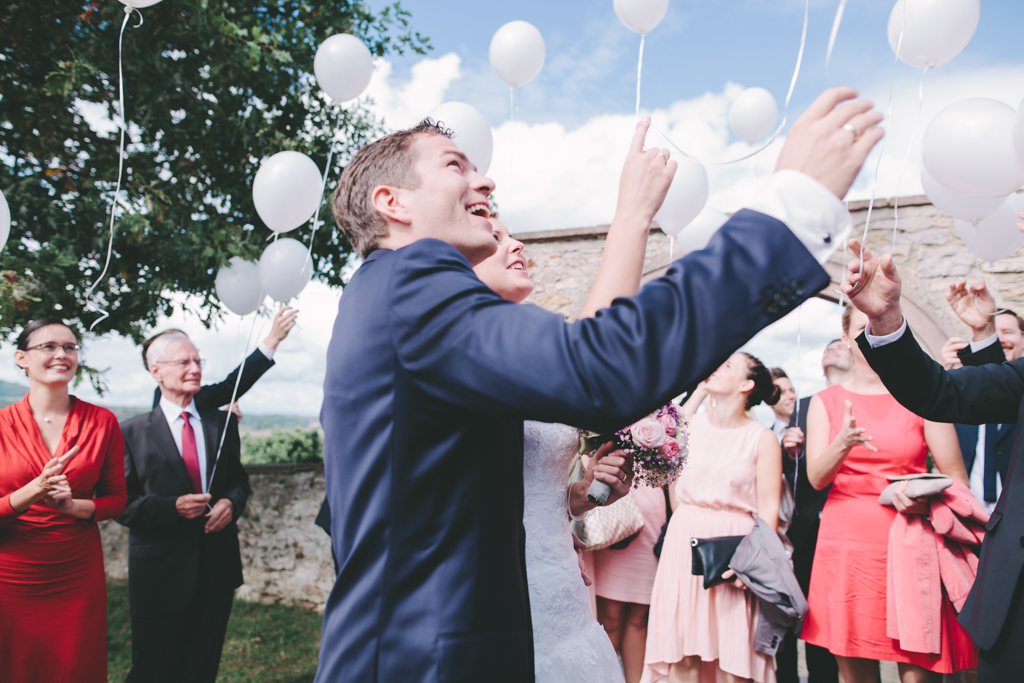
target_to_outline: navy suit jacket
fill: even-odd
[[[504,300],[481,283],[464,257],[448,243],[426,238],[396,251],[380,249],[370,254],[343,291],[329,348],[321,419],[324,430],[326,485],[331,514],[332,541],[340,572],[325,611],[317,682],[533,681],[534,670],[523,533],[523,420],[530,419],[564,423],[607,433],[638,419],[706,376],[754,334],[827,285],[828,276],[784,223],[747,209],[736,214],[702,251],[686,256],[631,299],[619,299],[595,317],[569,324],[558,314]]]
[[[1015,430],[1015,424],[990,424],[986,426],[986,438],[984,468],[984,497],[986,501],[996,501],[996,474],[1005,483],[1007,476]],[[1001,364],[1006,360],[1000,344],[994,343],[974,353],[969,345],[957,352],[959,357],[964,366],[976,366],[990,363]],[[977,425],[955,424],[958,439],[967,471],[971,472],[976,457],[979,429]]]
[[[806,450],[801,452],[799,459],[795,460],[784,449],[783,454],[784,473],[794,492],[794,509],[793,516],[786,534],[794,548],[794,554],[806,551],[813,555],[820,525],[820,516],[831,489],[831,484],[820,491],[811,486],[807,473]],[[790,427],[798,427],[806,437],[807,429],[807,414],[812,396],[800,398],[798,422],[796,412],[791,416]]]
[[[908,330],[899,340],[872,350],[863,333],[857,340],[868,361],[894,397],[909,410],[928,420],[976,425],[990,423],[1019,423],[1024,410],[1024,359],[955,369],[947,371],[926,355]],[[992,649],[1004,625],[1024,561],[1024,478],[1013,474],[1015,463],[1021,458],[1024,442],[1018,429],[1013,442],[1011,464],[1001,495],[988,523],[976,579],[958,619],[978,647],[984,650]]]

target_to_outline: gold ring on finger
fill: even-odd
[[[854,136],[853,141],[855,142],[861,135],[861,131],[856,127],[849,123],[847,123],[842,126],[842,128],[851,132]]]

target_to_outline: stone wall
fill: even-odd
[[[279,602],[301,606],[321,613],[334,582],[334,570],[329,538],[314,522],[324,496],[324,479],[321,465],[281,466],[247,466],[253,492],[239,525],[241,550],[245,583],[236,594],[240,599],[268,603]],[[107,576],[116,579],[127,579],[127,529],[112,521],[101,523]]]

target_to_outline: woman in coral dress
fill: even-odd
[[[691,539],[749,534],[756,514],[773,528],[777,528],[782,484],[781,448],[773,432],[746,416],[749,409],[763,401],[773,406],[780,394],[764,364],[746,353],[732,355],[703,385],[712,402],[708,411],[690,418],[689,465],[675,485],[676,508],[671,518],[653,588],[643,678],[644,683],[667,680],[673,683],[705,683],[751,681],[774,683],[775,677],[772,658],[754,650],[754,639],[759,610],[758,600],[738,580],[703,589],[702,578],[691,573]]]
[[[120,515],[126,503],[122,437],[115,417],[107,410],[70,397],[67,387],[78,367],[78,342],[73,332],[57,320],[45,319],[28,324],[18,340],[15,360],[28,376],[31,391],[19,402],[0,410],[0,677],[6,683],[39,683],[43,681],[74,681],[78,683],[106,683],[106,589],[101,540],[96,522]]]
[[[939,471],[967,484],[967,477],[953,425],[928,422],[905,409],[890,395],[854,341],[868,324],[865,314],[848,307],[843,316],[843,340],[854,353],[855,367],[851,378],[814,396],[808,409],[807,472],[812,485],[819,489],[833,483],[823,511],[808,593],[809,611],[801,637],[807,642],[827,649],[836,656],[843,683],[876,683],[879,675],[878,661],[896,661],[903,683],[941,681],[941,674],[977,666],[977,649],[956,619],[957,615],[943,589],[940,654],[915,653],[901,649],[897,640],[887,637],[887,561],[890,527],[899,510],[879,504],[879,495],[888,484],[887,476],[927,472],[926,458],[929,450]],[[894,501],[905,514],[927,514],[926,504],[916,504],[904,496]]]

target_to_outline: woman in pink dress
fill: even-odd
[[[764,364],[747,353],[736,353],[712,374],[703,386],[711,401],[708,411],[690,418],[689,465],[675,485],[676,507],[669,524],[653,588],[643,682],[666,681],[673,683],[736,683],[740,681],[775,682],[772,657],[754,651],[754,639],[759,611],[758,600],[737,580],[704,590],[701,577],[691,574],[691,539],[749,534],[756,514],[773,528],[777,528],[782,484],[781,448],[774,433],[746,415],[749,409],[763,401],[773,406],[780,394]]]
[[[644,525],[640,533],[626,548],[619,550],[608,548],[594,552],[589,562],[597,598],[597,616],[622,660],[626,683],[638,683],[642,674],[648,627],[649,609],[658,560],[652,551],[667,517],[665,488],[639,487],[630,493],[644,517]]]
[[[854,340],[863,332],[868,320],[864,314],[848,306],[843,316],[843,340],[851,349],[856,361],[851,378],[812,397],[808,412],[807,432],[807,470],[810,483],[817,489],[833,484],[823,511],[808,593],[809,613],[805,621],[802,638],[835,654],[843,683],[877,683],[880,661],[897,661],[902,683],[941,682],[942,674],[977,666],[977,650],[956,619],[956,612],[943,590],[940,654],[924,654],[902,650],[897,640],[887,637],[887,559],[890,527],[896,514],[928,514],[928,507],[899,494],[894,501],[899,510],[879,504],[879,495],[888,484],[887,476],[927,472],[926,458],[929,450],[939,471],[967,484],[968,480],[953,425],[928,422],[905,409],[889,394],[877,374],[871,369]]]

